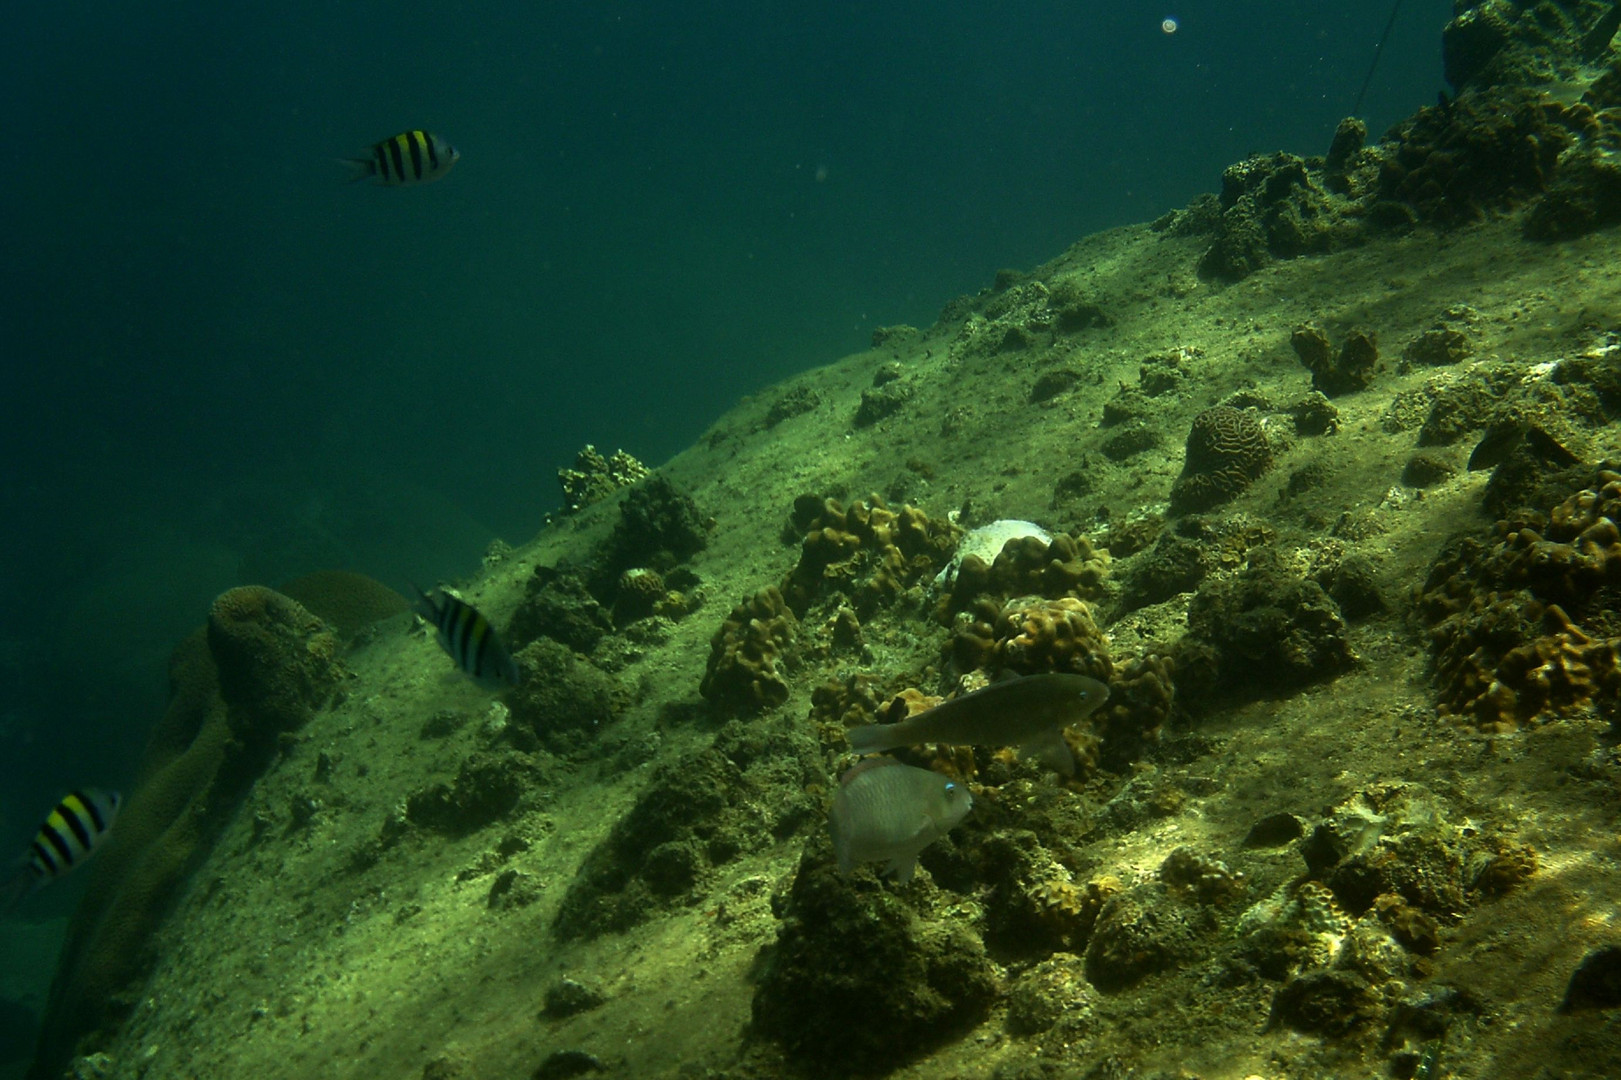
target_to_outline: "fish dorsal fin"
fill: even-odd
[[[900,765],[899,760],[887,755],[877,755],[864,758],[842,775],[840,779],[841,785],[850,783],[857,776],[874,769],[892,765]]]

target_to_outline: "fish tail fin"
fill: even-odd
[[[418,598],[418,603],[412,608],[415,612],[430,623],[436,623],[440,605],[413,580],[411,585]]]
[[[7,914],[19,904],[32,890],[36,880],[25,866],[0,882],[0,914]]]
[[[342,158],[338,162],[348,170],[347,181],[351,183],[376,177],[376,162],[370,158]]]
[[[875,754],[891,748],[896,744],[886,736],[886,730],[894,725],[870,724],[847,729],[846,736],[852,751],[859,755]]]

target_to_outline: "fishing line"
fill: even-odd
[[[1375,47],[1372,61],[1350,112],[1354,116],[1358,113],[1382,55],[1382,50],[1392,30],[1403,0],[1395,0],[1385,27]]]

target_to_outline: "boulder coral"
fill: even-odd
[[[1095,546],[1086,536],[1054,535],[1026,535],[1008,539],[990,563],[974,553],[965,556],[957,568],[945,606],[946,615],[967,609],[975,599],[988,595],[1002,599],[1022,595],[1037,595],[1048,599],[1073,598],[1094,599],[1101,595],[1111,562],[1109,550]]]
[[[956,670],[964,672],[976,669],[1032,674],[1051,672],[1082,674],[1107,683],[1113,670],[1107,639],[1096,625],[1088,604],[1069,596],[1050,601],[1039,597],[1020,597],[1002,606],[990,619],[988,607],[981,605],[960,617],[947,644],[947,658]]]

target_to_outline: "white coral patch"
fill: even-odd
[[[934,579],[933,585],[936,590],[950,589],[954,583],[962,561],[969,555],[975,555],[988,563],[993,562],[1008,540],[1031,536],[1037,537],[1044,543],[1050,543],[1051,535],[1033,522],[1011,519],[1001,519],[971,530],[961,540],[951,561]]]

